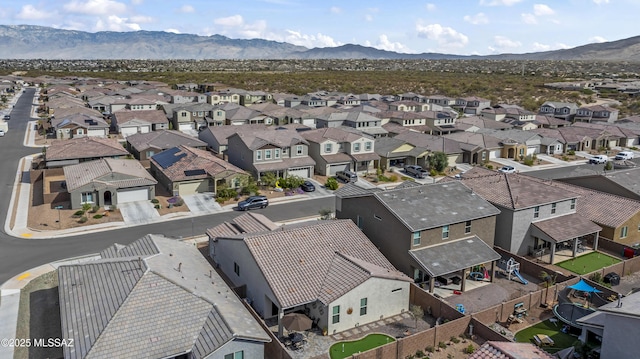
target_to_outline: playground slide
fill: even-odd
[[[522,277],[518,270],[514,270],[513,273],[524,285],[527,285],[528,283],[528,281]]]

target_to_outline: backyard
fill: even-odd
[[[557,321],[553,322],[550,320],[546,320],[515,333],[515,340],[518,342],[535,344],[534,337],[535,335],[542,334],[546,335],[552,339],[554,344],[552,345],[543,347],[544,350],[552,354],[560,350],[573,346],[578,339],[576,335],[566,334],[562,332],[563,323]]]
[[[355,353],[363,352],[394,341],[395,339],[387,335],[374,333],[376,334],[370,334],[356,341],[346,341],[335,343],[329,350],[331,359],[341,359],[349,357]]]
[[[555,264],[555,265],[572,272],[581,275],[593,272],[599,269],[621,262],[621,260],[610,256],[600,252],[593,252],[561,262]]]

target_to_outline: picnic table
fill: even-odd
[[[548,346],[546,345],[552,346],[554,345],[554,341],[547,335],[543,334],[536,334],[535,336],[534,334],[534,339],[536,342],[538,346]]]

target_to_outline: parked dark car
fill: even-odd
[[[309,181],[303,181],[305,182],[301,185],[301,189],[305,192],[311,192],[315,191],[315,187],[313,183]]]
[[[10,115],[4,115],[4,120],[10,120]]]
[[[246,211],[251,209],[262,208],[266,208],[268,205],[268,200],[266,196],[251,196],[246,199],[238,203],[238,209],[242,211]]]
[[[336,178],[346,183],[352,182],[356,182],[358,179],[357,174],[353,172],[349,171],[339,171],[335,174]]]
[[[416,178],[417,178],[421,179],[427,176],[428,176],[428,172],[418,165],[407,165],[403,168],[405,172],[412,175]]]

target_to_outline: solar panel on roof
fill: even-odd
[[[206,173],[207,172],[203,169],[197,169],[195,170],[185,170],[184,173],[186,176],[190,176],[205,175]]]
[[[182,158],[186,156],[186,153],[177,154],[181,151],[177,146],[172,148],[164,151],[151,157],[155,161],[164,169],[165,169],[171,166]]]

